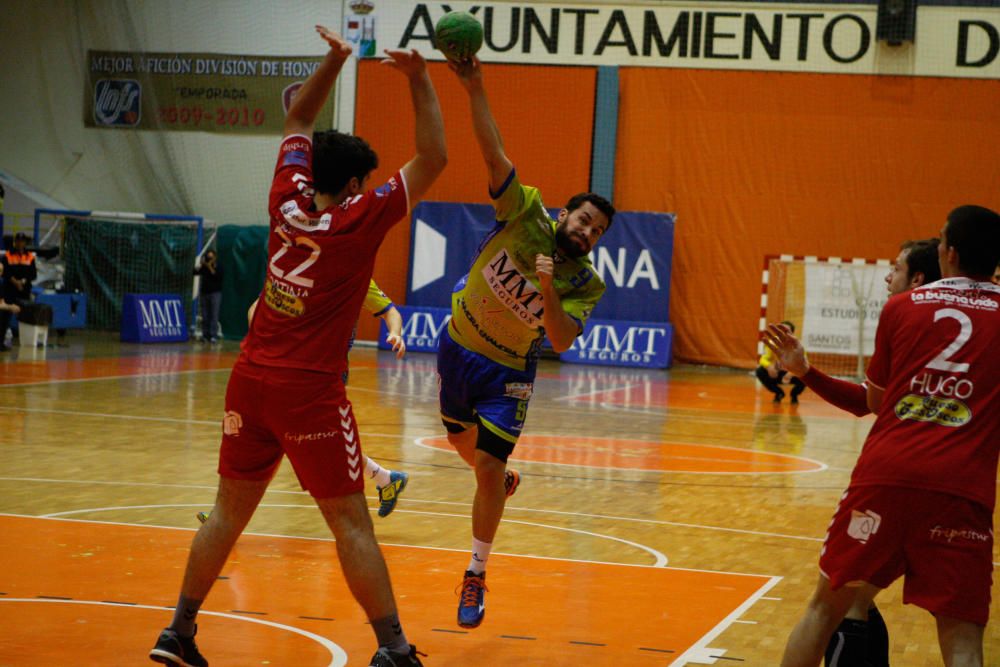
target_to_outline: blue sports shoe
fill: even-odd
[[[465,628],[474,628],[480,626],[485,614],[485,593],[488,589],[485,584],[485,572],[478,574],[466,570],[461,588],[460,602],[458,610],[458,625]]]
[[[399,497],[407,485],[408,481],[408,474],[404,472],[391,472],[390,477],[390,483],[384,487],[377,486],[380,503],[378,514],[379,517],[386,517],[394,510]]]

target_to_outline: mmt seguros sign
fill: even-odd
[[[125,342],[147,343],[152,342],[182,342],[188,340],[188,334],[186,316],[183,300],[179,294],[130,294],[125,295],[123,302],[121,330],[121,340]]]

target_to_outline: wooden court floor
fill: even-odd
[[[800,406],[774,406],[747,372],[681,366],[665,372],[542,363],[523,439],[511,459],[523,482],[507,508],[490,562],[486,620],[471,632],[455,625],[456,589],[468,558],[473,475],[447,446],[437,414],[434,357],[413,353],[402,361],[364,347],[353,352],[350,388],[365,452],[388,467],[409,471],[410,484],[393,516],[375,520],[408,635],[434,665],[777,665],[786,638],[816,581],[819,543],[872,420],[843,414],[806,392]],[[224,392],[237,343],[129,346],[101,334],[74,334],[66,347],[6,352],[0,361],[0,667],[151,664],[145,657],[160,628],[169,622],[198,510],[211,508]],[[198,641],[212,665],[318,667],[367,664],[375,641],[340,574],[334,546],[318,512],[284,464],[204,606]],[[898,582],[878,598],[889,628],[893,666],[941,665],[932,617],[903,603]],[[986,665],[1000,665],[1000,605],[995,596],[986,639]],[[375,488],[365,489],[375,510]]]

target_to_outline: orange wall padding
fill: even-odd
[[[507,151],[524,183],[540,188],[547,206],[562,206],[573,194],[588,189],[593,125],[596,72],[595,68],[487,64],[483,69],[491,105]],[[414,122],[408,87],[403,76],[375,60],[363,60],[359,64],[354,133],[367,139],[379,155],[380,165],[372,177],[372,185],[381,183],[414,155]],[[445,122],[450,164],[424,200],[489,204],[487,171],[472,131],[467,94],[443,63],[429,63],[429,70],[438,93]],[[410,221],[403,221],[389,233],[377,257],[374,279],[396,303],[405,303],[410,233]],[[377,320],[362,314],[357,337],[373,341],[377,335]]]
[[[755,364],[763,257],[768,253],[894,259],[901,240],[937,236],[948,211],[958,204],[977,203],[1000,211],[1000,85],[988,80],[633,68],[620,71],[621,94],[614,203],[619,209],[677,212],[670,315],[676,329],[674,353],[677,360],[745,367]]]

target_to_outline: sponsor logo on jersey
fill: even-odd
[[[287,152],[291,151],[298,152],[306,151],[310,147],[310,143],[304,140],[295,139],[285,143],[282,148]]]
[[[237,411],[227,410],[224,415],[223,422],[223,426],[224,434],[235,437],[239,437],[239,432],[242,426],[242,417]]]
[[[291,165],[303,167],[309,167],[309,161],[306,153],[299,151],[290,151],[285,154],[282,161],[282,166],[287,166]]]
[[[397,189],[398,185],[394,177],[392,177],[384,184],[375,189],[375,195],[378,197],[383,197],[387,196]]]
[[[933,423],[943,426],[954,427],[959,427],[971,421],[972,415],[971,409],[963,401],[956,398],[940,398],[932,396],[922,396],[914,394],[906,394],[896,404],[894,410],[897,417],[902,420],[912,420]]]
[[[531,281],[521,273],[516,264],[511,258],[506,248],[501,248],[482,269],[482,274],[498,301],[519,318],[521,322],[530,328],[536,328],[540,325],[544,309],[544,300],[541,294]]]
[[[94,114],[95,122],[101,125],[117,127],[134,127],[138,125],[141,117],[141,86],[137,81],[125,79],[101,79],[96,82],[94,93]]]
[[[299,317],[303,315],[305,311],[305,303],[301,298],[285,290],[282,285],[269,278],[267,279],[264,291],[265,303],[274,310],[291,317]]]
[[[956,540],[961,541],[987,543],[991,541],[991,535],[968,528],[957,528],[945,527],[938,524],[929,530],[931,540],[951,543]]]
[[[324,231],[329,229],[332,221],[332,215],[328,213],[323,214],[318,218],[311,217],[303,211],[301,209],[296,201],[290,200],[281,205],[279,209],[280,212],[288,224],[298,229],[309,232],[316,231]]]
[[[997,310],[1000,305],[996,300],[983,295],[974,295],[970,296],[950,291],[942,291],[931,288],[915,290],[910,293],[912,302],[937,303],[950,303],[980,310]]]
[[[291,224],[304,225],[309,224],[309,218],[299,207],[297,202],[293,201],[288,201],[281,205],[280,210],[286,221]]]
[[[526,401],[531,398],[533,391],[533,383],[529,382],[511,382],[505,384],[504,396]]]
[[[457,302],[465,319],[483,341],[504,354],[517,359],[521,359],[525,358],[518,351],[500,342],[492,333],[492,328],[488,331],[483,327],[481,327],[476,317],[470,310],[466,299],[459,297]],[[462,327],[458,327],[460,332]],[[491,322],[491,326],[495,327]]]
[[[848,535],[865,545],[869,538],[877,532],[880,525],[881,519],[880,515],[870,510],[861,511],[851,510],[851,518],[847,530]]]
[[[286,442],[298,445],[304,442],[310,442],[328,439],[337,437],[338,431],[328,431],[326,432],[304,433],[298,433],[284,432],[284,439]]]

